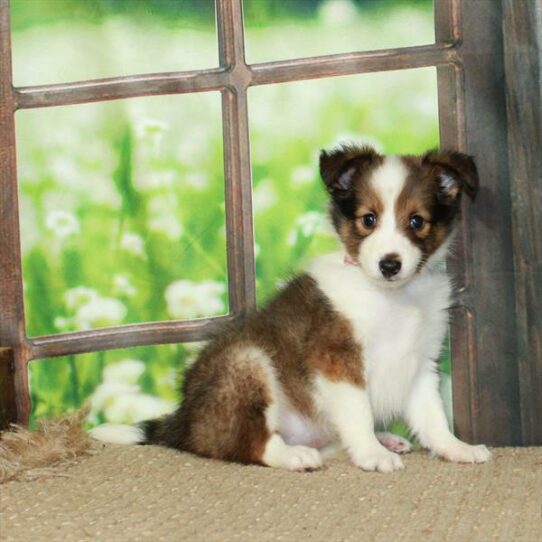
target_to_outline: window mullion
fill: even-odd
[[[12,417],[15,413],[19,422],[27,423],[30,412],[30,400],[27,367],[27,352],[25,338],[25,329],[18,208],[15,133],[15,97],[12,85],[11,47],[9,11],[9,0],[0,0],[0,199],[0,426],[15,421]]]
[[[230,84],[222,92],[222,104],[226,205],[226,221],[228,264],[228,283],[230,311],[235,314],[251,309],[256,305],[255,286],[253,216],[249,138],[247,89],[250,82],[250,73],[245,63],[242,6],[241,0],[217,0],[217,18],[220,58],[221,67],[229,69],[231,74]]]

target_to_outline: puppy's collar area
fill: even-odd
[[[347,266],[359,266],[360,265],[358,261],[354,259],[350,256],[349,255],[345,255],[344,257],[343,264]]]

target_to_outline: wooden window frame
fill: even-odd
[[[14,87],[12,83],[9,0],[0,1],[0,424],[28,423],[31,407],[27,364],[32,360],[125,347],[203,340],[221,325],[256,307],[255,286],[251,172],[247,102],[247,89],[253,86],[382,71],[437,67],[441,145],[474,154],[479,166],[482,190],[476,202],[464,214],[457,247],[449,263],[458,285],[458,303],[452,311],[451,338],[455,431],[463,439],[495,445],[542,444],[542,378],[541,285],[540,264],[541,201],[529,197],[529,188],[539,192],[542,187],[540,56],[542,13],[530,0],[435,0],[436,44],[252,64],[245,62],[242,0],[216,0],[219,56],[219,67],[214,69],[130,76],[42,86]],[[38,337],[26,337],[20,249],[14,116],[17,110],[149,96],[199,92],[221,91],[224,148],[229,312],[227,316],[189,321],[153,322]]]

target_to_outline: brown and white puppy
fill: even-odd
[[[460,211],[462,192],[474,198],[478,187],[477,170],[471,157],[457,152],[433,151],[421,156],[382,156],[369,147],[346,146],[320,154],[320,173],[330,196],[331,219],[344,248],[341,252],[317,258],[305,273],[292,280],[269,305],[219,333],[205,348],[187,372],[182,393],[182,403],[175,413],[135,428],[104,427],[93,430],[97,439],[163,445],[211,458],[305,471],[322,466],[322,451],[337,443],[346,448],[354,464],[368,471],[390,472],[403,467],[401,457],[381,444],[400,452],[408,448],[408,442],[388,435],[378,437],[374,428],[401,416],[424,447],[447,460],[461,462],[485,462],[492,456],[485,446],[472,446],[457,439],[449,430],[438,388],[437,362],[446,332],[451,288],[443,263]]]

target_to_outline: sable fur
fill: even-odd
[[[294,279],[264,308],[227,327],[208,344],[185,376],[181,403],[176,412],[159,420],[147,421],[140,429],[122,432],[126,441],[147,444],[159,444],[209,457],[244,463],[254,463],[303,471],[319,468],[328,447],[337,443],[347,449],[354,464],[363,469],[390,472],[404,467],[397,453],[408,451],[409,443],[393,435],[379,435],[374,428],[402,416],[423,445],[451,462],[484,462],[492,456],[485,447],[464,444],[450,432],[438,390],[436,364],[447,328],[447,309],[450,304],[451,283],[441,265],[460,214],[462,192],[474,198],[479,182],[472,157],[452,151],[431,151],[422,156],[385,157],[368,147],[343,146],[320,155],[320,173],[330,197],[330,216],[344,251],[316,258],[306,273]]]
[[[333,380],[349,379],[359,385],[363,385],[361,346],[354,341],[350,325],[333,309],[312,278],[306,274],[293,280],[266,308],[249,317],[242,323],[224,330],[203,350],[195,364],[187,372],[182,390],[183,402],[176,412],[160,421],[151,421],[144,425],[147,444],[155,443],[189,451],[202,455],[246,463],[260,463],[262,448],[270,435],[265,429],[265,410],[269,405],[270,399],[265,378],[257,366],[236,358],[236,352],[242,347],[256,344],[270,356],[280,384],[294,407],[309,418],[315,415],[310,391],[313,371],[321,371]]]

